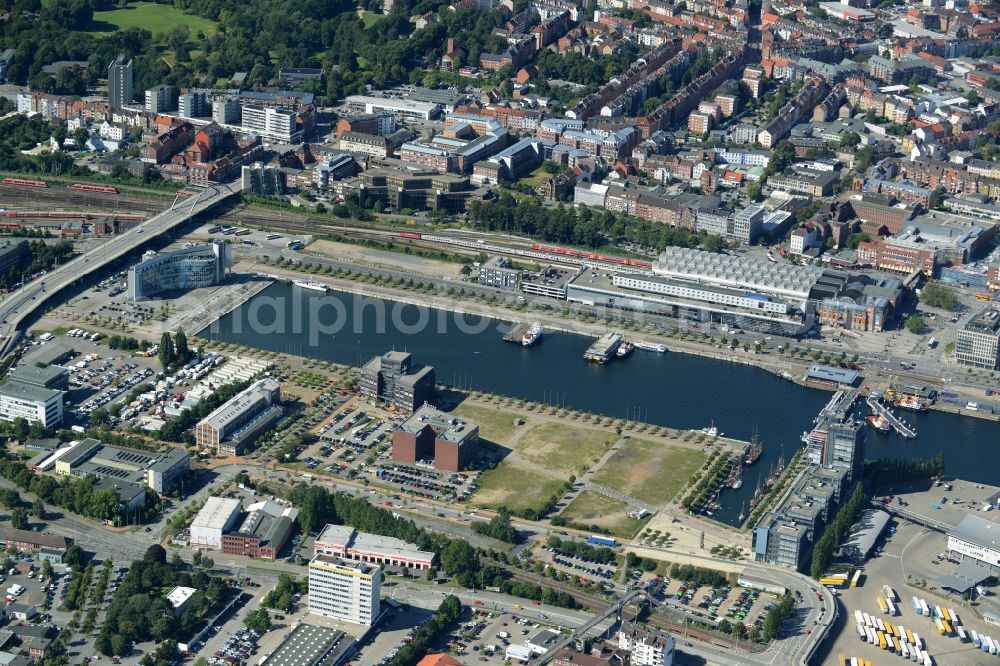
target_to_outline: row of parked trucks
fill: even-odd
[[[923,666],[933,666],[934,662],[926,649],[926,645],[920,635],[900,625],[895,625],[878,617],[856,610],[855,615],[857,633],[860,640],[879,647]]]

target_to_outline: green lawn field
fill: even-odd
[[[200,31],[209,37],[216,32],[216,24],[211,20],[185,13],[171,6],[147,2],[129,3],[127,8],[101,12],[95,12],[90,32],[111,32],[133,28],[139,28],[147,30],[154,34],[164,33],[177,25],[185,25],[190,29],[192,37]]]

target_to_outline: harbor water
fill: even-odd
[[[539,343],[528,348],[500,341],[510,325],[499,321],[336,292],[324,294],[277,282],[199,333],[202,337],[357,366],[390,349],[412,352],[415,362],[435,366],[438,382],[685,430],[714,426],[728,437],[749,441],[755,423],[765,450],[757,462],[745,470],[741,489],[723,489],[719,499],[724,508],[713,517],[731,524],[781,456],[787,462],[801,446],[800,437],[830,398],[830,392],[804,387],[754,367],[686,354],[636,351],[631,356],[601,365],[582,359],[594,338],[548,331]],[[944,450],[947,474],[971,481],[1000,485],[1000,468],[992,464],[994,449],[1000,442],[1000,423],[933,411],[925,414],[898,412],[919,433],[917,439],[905,440],[894,434],[882,435],[867,428],[865,458],[928,458]]]

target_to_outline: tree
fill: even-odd
[[[921,291],[920,300],[928,305],[948,310],[954,310],[958,304],[958,299],[955,291],[936,282],[929,282]]]
[[[170,366],[173,360],[174,353],[172,340],[169,332],[164,331],[161,337],[158,353],[158,358],[165,372]]]
[[[266,609],[261,607],[256,610],[249,611],[244,618],[244,623],[247,628],[262,634],[268,631],[271,626],[271,619]]]
[[[174,337],[174,344],[179,363],[185,363],[190,359],[191,355],[188,345],[186,335],[182,329],[178,329]]]
[[[751,201],[759,201],[762,193],[762,187],[759,181],[755,181],[748,184],[746,188],[746,193],[748,197]]]
[[[26,509],[22,507],[16,507],[11,512],[10,518],[11,524],[14,529],[28,529],[28,513]]]
[[[726,634],[731,634],[733,631],[733,627],[729,620],[724,618],[719,622],[718,627],[719,631]]]
[[[42,520],[46,519],[46,510],[44,502],[40,499],[36,498],[32,505],[31,515],[35,517]]]
[[[516,543],[518,537],[516,529],[512,526],[510,512],[506,507],[501,507],[493,518],[488,523],[476,522],[472,525],[473,531],[503,541],[510,543]]]
[[[46,579],[50,579],[53,574],[52,566],[50,560],[44,559],[41,565],[41,576]]]
[[[79,568],[84,562],[84,553],[81,547],[76,544],[72,544],[67,549],[63,559],[66,565]]]
[[[166,564],[166,551],[160,544],[152,544],[146,550],[143,559],[147,562],[152,562],[162,564]]]
[[[913,315],[905,319],[904,326],[908,331],[915,334],[919,334],[925,327],[925,322],[924,318],[918,315]]]
[[[856,132],[850,131],[846,131],[841,137],[839,143],[839,148],[852,148],[858,145],[862,139]]]
[[[0,504],[6,508],[13,508],[19,506],[21,501],[19,494],[16,490],[8,488],[0,488]]]

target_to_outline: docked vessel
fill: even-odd
[[[291,282],[296,286],[306,289],[323,292],[328,292],[328,286],[318,281],[310,279],[306,280],[302,279],[296,279]]]
[[[742,477],[743,467],[742,456],[737,454],[732,457],[732,466],[729,474],[724,484],[727,488],[738,489],[742,486]]]
[[[870,426],[878,432],[887,433],[891,430],[891,426],[888,420],[881,414],[872,414],[866,417],[866,420]]]
[[[534,322],[522,337],[521,344],[526,347],[531,346],[540,340],[544,332],[542,325],[538,322]]]
[[[666,345],[661,343],[656,344],[648,342],[638,341],[633,343],[635,348],[645,351],[657,352],[658,353],[665,353],[667,349]]]
[[[756,424],[753,428],[751,443],[744,461],[747,466],[754,464],[760,457],[762,453],[762,445],[759,440],[757,427]]]
[[[584,354],[584,359],[603,364],[612,358],[616,353],[623,340],[622,336],[616,333],[607,333],[599,338],[588,348]]]
[[[929,408],[929,403],[925,400],[913,395],[899,395],[893,401],[893,405],[901,409],[919,412],[926,412]]]
[[[635,348],[634,344],[626,340],[621,343],[618,348],[616,352],[617,357],[624,358],[630,355]]]

